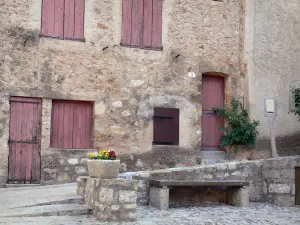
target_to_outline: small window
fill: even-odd
[[[154,109],[153,136],[153,144],[156,145],[179,145],[179,109],[173,108],[156,108]]]
[[[122,36],[121,45],[123,46],[147,49],[162,50],[162,6],[163,0],[123,0],[123,8],[122,31]]]
[[[93,117],[93,102],[72,101],[56,100],[52,100],[52,110],[51,133],[51,137],[50,148],[59,148],[82,149],[88,149],[92,148],[92,139]]]
[[[42,19],[41,36],[63,39],[76,40],[84,41],[84,16],[85,0],[43,0],[42,5]]]

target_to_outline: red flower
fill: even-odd
[[[116,155],[114,151],[110,151],[109,154],[109,158],[112,159],[116,159]]]

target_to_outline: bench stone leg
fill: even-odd
[[[230,187],[228,191],[228,203],[235,206],[239,206],[241,207],[248,206],[249,204],[249,188],[247,187],[240,187],[242,188],[234,187]]]
[[[150,206],[157,208],[161,210],[167,210],[169,207],[169,188],[164,188],[150,187]]]

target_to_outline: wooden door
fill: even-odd
[[[41,99],[17,97],[11,97],[10,104],[10,125],[9,148],[9,170],[8,183],[40,183],[40,145],[41,123],[41,115],[42,103]]]
[[[201,150],[221,150],[220,146],[221,138],[223,134],[220,129],[224,124],[224,120],[218,117],[213,111],[213,107],[220,108],[224,108],[224,79],[223,77],[208,75],[203,75],[202,80],[202,133],[201,146]]]
[[[296,167],[295,170],[295,203],[296,205],[300,205],[300,167]]]

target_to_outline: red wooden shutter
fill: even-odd
[[[151,49],[152,47],[152,34],[153,10],[153,0],[144,0],[144,11],[143,30],[143,48],[147,49]]]
[[[84,37],[84,14],[85,0],[65,0],[65,8],[64,13],[65,11],[64,30],[64,38],[67,39],[73,39],[82,40]]]
[[[52,36],[54,32],[54,1],[52,0],[43,0],[42,7],[42,25],[41,34],[45,36]]]
[[[53,148],[91,148],[92,127],[92,118],[93,106],[91,102],[72,101],[54,100],[52,102],[52,121],[51,138],[51,142],[50,146]]]
[[[132,18],[131,14],[132,4],[132,0],[123,0],[122,13],[122,37],[121,44],[130,46],[131,42],[131,32],[132,28],[131,24]]]
[[[64,38],[67,39],[73,39],[74,37],[75,18],[75,1],[73,0],[65,0],[65,12],[64,29]]]
[[[74,103],[74,117],[73,138],[73,148],[91,148],[92,127],[93,107],[92,103],[90,102],[78,102]]]
[[[54,148],[72,148],[73,128],[73,105],[68,101],[63,101],[53,100],[52,109],[52,128],[51,147]]]
[[[171,108],[155,108],[154,110],[154,114],[153,135],[153,144],[162,145],[178,145],[179,143],[179,109]]]
[[[143,1],[141,0],[132,0],[132,23],[131,42],[131,46],[134,47],[142,47],[142,33],[143,15]]]
[[[84,39],[84,14],[85,4],[85,0],[75,0],[75,26],[74,35],[74,39],[80,40]]]
[[[41,34],[44,36],[59,38],[63,39],[63,16],[64,0],[43,0],[42,11],[42,25]]]
[[[162,47],[162,2],[163,4],[162,0],[153,0],[153,20],[152,39],[152,47],[155,49],[161,49]]]

